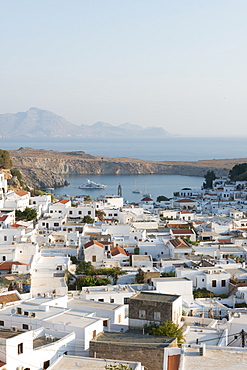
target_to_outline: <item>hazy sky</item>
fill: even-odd
[[[0,78],[1,90],[0,113],[13,113],[26,110],[33,106],[49,110],[76,124],[91,124],[97,121],[103,121],[115,124],[127,122],[144,126],[161,126],[173,133],[189,136],[202,136],[222,135],[247,136],[247,40],[247,0],[63,0],[1,0],[0,5],[0,65],[1,69]]]

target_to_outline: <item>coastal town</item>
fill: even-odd
[[[199,191],[184,187],[170,199],[163,196],[153,199],[151,194],[140,195],[140,203],[126,203],[122,196],[121,185],[116,191],[116,195],[108,195],[94,199],[90,196],[59,199],[48,193],[26,190],[24,186],[18,186],[6,178],[6,171],[2,170],[0,177],[0,324],[0,369],[11,370],[72,369],[161,370],[184,370],[218,368],[232,369],[237,367],[244,370],[247,366],[247,180],[235,180],[229,177],[213,178],[209,170],[205,177],[206,183]]]

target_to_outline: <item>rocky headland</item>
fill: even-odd
[[[43,189],[51,187],[59,187],[67,185],[63,177],[64,175],[79,174],[89,175],[96,174],[154,174],[182,175],[197,176],[204,176],[208,170],[213,170],[217,176],[223,176],[228,175],[229,170],[237,163],[247,162],[247,159],[230,159],[210,160],[188,161],[151,161],[136,159],[92,156],[82,151],[70,152],[62,152],[50,150],[40,150],[23,147],[21,149],[9,151],[14,167],[20,170],[23,176],[23,181],[30,187],[38,189]]]

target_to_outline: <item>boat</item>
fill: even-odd
[[[132,193],[141,194],[142,192],[140,189],[136,188],[136,183],[135,181],[135,186],[133,190],[132,189]]]
[[[133,193],[141,194],[142,193],[141,190],[137,189],[132,190],[132,194]]]
[[[78,188],[81,189],[103,189],[107,187],[107,185],[99,184],[91,180],[90,181],[88,178],[86,183],[79,186]]]

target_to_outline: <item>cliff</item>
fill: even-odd
[[[20,170],[23,176],[23,181],[29,186],[37,189],[41,189],[49,187],[58,187],[66,185],[62,175],[77,174],[84,174],[88,175],[93,174],[158,174],[199,176],[203,176],[209,170],[214,170],[217,176],[223,176],[228,175],[229,170],[237,163],[247,162],[247,159],[237,159],[190,161],[148,161],[136,159],[103,157],[92,156],[82,151],[78,152],[61,152],[49,150],[38,150],[30,148],[20,148],[19,150],[9,151],[14,167]]]

